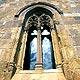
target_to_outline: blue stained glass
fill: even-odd
[[[50,40],[46,37],[44,37],[44,39],[42,41],[42,51],[43,57],[42,55],[43,59],[43,68],[46,69],[52,69],[52,56],[51,58],[52,49]],[[36,60],[37,56],[36,58],[37,50],[37,38],[36,37],[31,41],[30,46],[30,69],[34,69],[35,68]]]
[[[30,69],[34,69],[35,68],[36,60],[37,47],[37,38],[36,37],[31,41],[30,46]]]
[[[43,68],[46,69],[52,69],[52,60],[51,55],[52,51],[51,47],[52,49],[50,40],[46,37],[45,36],[42,43],[42,47],[43,51],[42,49],[43,55]]]

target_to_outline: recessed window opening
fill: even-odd
[[[37,62],[37,47],[38,49],[37,42],[38,28],[39,26],[41,33],[41,42],[42,52],[41,50],[42,54],[42,59],[43,69],[55,69],[56,68],[55,63],[54,52],[52,42],[51,35],[50,24],[49,26],[50,22],[49,24],[45,24],[51,21],[50,20],[49,17],[44,14],[43,14],[39,16],[39,12],[38,15],[36,18],[31,16],[31,17],[28,24],[30,25],[28,32],[28,35],[26,45],[25,55],[23,67],[24,70],[34,70]],[[35,16],[34,14],[33,16]]]

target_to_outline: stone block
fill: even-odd
[[[1,39],[0,42],[0,48],[9,48],[10,44],[9,45],[10,41],[11,40]]]
[[[77,46],[75,47],[76,51],[76,55],[80,58],[80,46]]]
[[[4,55],[5,53],[5,49],[0,49],[0,61],[3,60]]]
[[[70,35],[73,41],[73,45],[76,46],[80,46],[80,34],[78,30],[76,29],[69,29],[71,35]]]
[[[11,32],[7,32],[3,33],[3,34],[0,38],[1,39],[10,39],[11,37]]]
[[[80,80],[80,69],[76,69],[73,74],[73,80]]]
[[[2,26],[5,28],[9,28],[18,27],[19,26],[21,21],[20,20],[16,21],[15,20],[11,20],[11,21],[6,22],[5,25]]]

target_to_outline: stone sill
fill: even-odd
[[[21,74],[30,74],[43,73],[62,73],[62,69],[50,69],[48,70],[21,70],[18,72],[16,73]]]

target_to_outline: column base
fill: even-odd
[[[43,68],[43,67],[42,63],[37,63],[35,67],[35,70],[42,70]]]
[[[61,64],[57,64],[56,68],[57,67],[58,68],[62,68],[62,65]]]
[[[20,70],[24,70],[22,68],[22,66],[18,65],[17,68],[16,72],[17,74]]]

